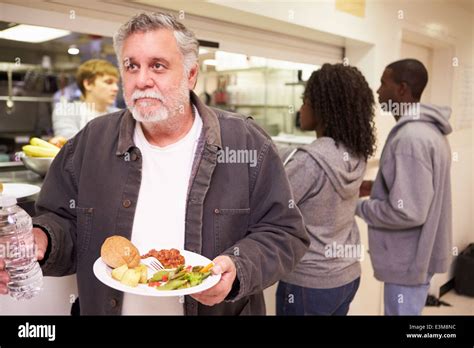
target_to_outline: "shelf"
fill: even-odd
[[[311,136],[297,135],[280,133],[280,134],[276,136],[272,136],[273,141],[278,143],[290,145],[294,144],[299,145],[306,145],[312,143],[316,138],[315,136]]]
[[[306,86],[306,81],[301,81],[297,82],[291,82],[285,83],[285,86]]]
[[[18,64],[10,62],[0,62],[0,71],[2,72],[6,72],[10,70],[14,72],[24,71],[33,70],[46,70],[41,67],[41,65],[25,64]]]
[[[13,161],[9,161],[11,162],[0,162],[0,173],[3,172],[10,172],[24,170],[26,169],[23,163],[24,162],[18,161],[20,162]]]
[[[12,101],[33,102],[53,102],[53,97],[47,97],[27,96],[13,96],[10,98]],[[4,101],[9,100],[9,97],[7,96],[0,96],[0,101]]]
[[[294,71],[291,69],[278,68],[270,67],[263,66],[261,67],[254,67],[242,68],[223,70],[205,71],[201,71],[200,75],[222,75],[238,73],[243,72],[271,72],[284,70],[285,71]]]

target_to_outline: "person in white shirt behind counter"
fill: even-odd
[[[82,100],[75,102],[62,102],[56,103],[53,113],[53,128],[55,137],[62,137],[69,139],[76,135],[89,121],[99,116],[117,111],[118,109],[113,106],[118,90],[119,73],[117,68],[107,61],[98,59],[93,59],[85,62],[78,69],[76,77],[77,83],[82,93]]]

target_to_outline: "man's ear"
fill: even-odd
[[[191,91],[192,90],[195,88],[199,71],[199,66],[196,62],[190,70],[188,76],[188,87]]]
[[[411,90],[407,83],[405,82],[401,82],[398,87],[398,92],[400,97],[410,97],[411,95]]]

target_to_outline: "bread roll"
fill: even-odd
[[[129,268],[133,268],[138,266],[140,262],[140,255],[138,249],[127,239],[121,236],[113,236],[106,239],[103,244],[101,248],[101,257],[104,262],[109,266],[115,269],[116,268],[126,264]]]

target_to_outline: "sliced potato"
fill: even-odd
[[[143,264],[138,265],[140,266],[135,267],[136,270],[140,271],[141,276],[140,277],[139,283],[142,284],[146,284],[147,282],[148,274],[147,270],[147,266]]]
[[[117,280],[120,281],[121,281],[124,275],[128,269],[128,266],[125,264],[121,266],[112,270],[112,278]]]
[[[141,276],[141,270],[133,269],[128,269],[123,276],[122,280],[121,278],[121,283],[128,286],[134,287],[138,286]]]

